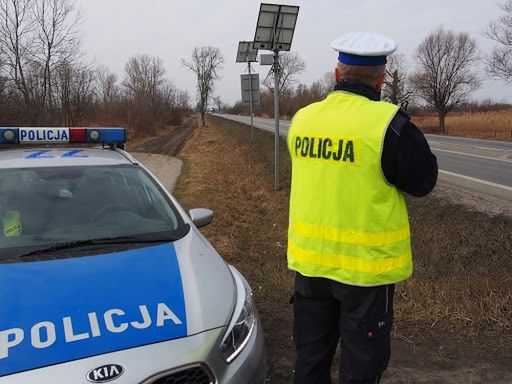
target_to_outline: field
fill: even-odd
[[[414,277],[397,287],[392,359],[383,384],[442,383],[512,383],[512,219],[504,217],[491,217],[479,212],[468,211],[466,207],[450,204],[440,197],[431,196],[421,199],[409,199],[415,268]],[[273,136],[256,130],[254,141],[250,141],[250,130],[244,125],[209,116],[209,127],[198,127],[178,156],[184,161],[182,173],[174,193],[186,208],[207,207],[215,211],[215,220],[203,232],[222,255],[245,274],[253,288],[256,301],[263,321],[272,383],[290,383],[292,374],[294,350],[291,332],[292,314],[289,299],[292,293],[294,274],[286,269],[287,226],[290,162],[283,142],[281,147],[282,189],[276,193],[273,188]]]
[[[445,119],[445,125],[448,133],[447,134],[451,136],[497,140],[502,141],[512,141],[512,108],[506,110],[502,110],[486,112],[452,112],[447,115]],[[427,114],[412,114],[412,120],[423,132],[441,134],[438,127],[439,123],[437,114],[433,113]],[[286,120],[290,120],[289,116],[283,116],[282,119]],[[268,114],[264,114],[260,117],[269,118]]]
[[[512,109],[507,110],[486,112],[453,112],[448,114],[445,119],[445,124],[449,135],[456,136],[507,141],[512,141]],[[438,118],[436,114],[427,114],[425,115],[413,115],[411,120],[426,133],[438,133]]]

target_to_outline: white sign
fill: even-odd
[[[250,75],[244,73],[241,77],[242,102],[250,103],[250,92],[252,87],[252,98],[253,104],[260,104],[260,95],[259,78],[259,74],[252,74]],[[249,75],[250,76],[251,82],[249,79]]]
[[[19,137],[20,143],[35,143],[33,142],[42,143],[65,142],[69,142],[69,128],[41,128],[23,127],[19,127]]]

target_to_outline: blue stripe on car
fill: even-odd
[[[181,277],[175,249],[172,243],[115,253],[50,261],[0,265],[0,376],[120,350],[187,336],[186,308]]]

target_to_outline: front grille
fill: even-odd
[[[213,376],[208,368],[202,365],[196,365],[198,366],[193,366],[169,373],[165,374],[157,379],[151,382],[153,384],[214,384],[215,382]]]

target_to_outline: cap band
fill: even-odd
[[[340,52],[339,55],[338,60],[343,63],[350,65],[369,66],[378,66],[383,65],[387,63],[386,56],[363,56]]]

